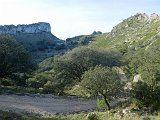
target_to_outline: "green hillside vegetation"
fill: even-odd
[[[94,35],[96,34],[89,35],[90,41],[89,45],[85,47],[79,47],[67,52],[63,55],[59,55],[45,60],[41,63],[40,63],[38,68],[35,72],[28,80],[28,85],[37,89],[39,88],[43,88],[42,92],[47,93],[51,93],[61,95],[69,94],[70,95],[77,95],[85,97],[88,96],[93,96],[86,88],[81,86],[82,76],[88,71],[99,65],[112,68],[116,66],[120,67],[125,73],[128,78],[128,82],[132,83],[133,77],[137,74],[141,76],[142,84],[138,82],[133,84],[132,88],[131,95],[139,106],[149,106],[155,109],[159,109],[160,105],[159,100],[159,85],[160,62],[159,47],[160,43],[159,42],[160,38],[159,34],[160,18],[154,14],[150,16],[143,14],[137,14],[132,16],[125,20],[121,23],[114,27],[111,32],[102,34]],[[81,36],[70,39],[72,41],[81,41],[82,38],[88,38],[88,36]],[[144,95],[138,96],[144,91],[149,91],[149,95],[148,97]],[[111,94],[110,97],[114,97]],[[143,90],[140,88],[144,88]]]
[[[56,46],[59,42],[59,44],[63,44],[63,41],[58,38],[50,33],[43,32],[41,33],[18,33],[14,35],[12,35],[16,38],[17,42],[18,42],[24,46],[27,50],[31,52],[38,51],[42,51],[46,49],[49,49],[49,47],[53,48],[54,47],[58,47]]]
[[[102,32],[98,31],[94,31],[91,35],[84,35],[76,36],[72,38],[67,38],[66,41],[66,45],[68,49],[72,49],[76,47],[88,45],[90,42],[94,41],[94,39],[97,35],[98,36],[102,35]]]
[[[62,53],[67,50],[66,49],[65,42],[62,40],[53,35],[53,34],[45,32],[40,32],[42,33],[17,33],[13,35],[11,35],[15,38],[17,42],[23,46],[32,56],[33,61],[38,63],[42,61],[47,58],[57,54]]]
[[[135,15],[134,15],[123,21],[119,24],[113,28],[111,32],[102,35],[102,36],[95,38],[96,41],[91,43],[90,47],[91,46],[101,48],[107,48],[105,49],[113,48],[117,48],[122,45],[126,45],[129,47],[133,47],[137,49],[140,48],[145,47],[152,43],[153,42],[152,40],[159,32],[159,28],[160,24],[159,21],[159,17],[149,17],[148,15],[139,13]]]
[[[116,66],[120,66],[121,64],[121,55],[119,52],[115,51],[107,51],[96,49],[89,48],[85,47],[80,47],[72,50],[63,55],[47,59],[41,63],[39,64],[39,68],[33,76],[33,77],[28,80],[28,81],[30,85],[31,86],[35,84],[38,85],[37,82],[41,83],[41,86],[37,86],[44,88],[44,91],[48,93],[51,93],[64,94],[64,88],[66,87],[68,88],[81,82],[81,78],[85,71],[87,71],[93,67],[94,67],[97,65],[107,66],[111,67]],[[39,75],[43,75],[39,78],[41,79],[36,79]],[[43,79],[42,78],[43,82],[40,82],[42,77],[47,79]]]
[[[142,104],[146,106],[154,106],[157,110],[160,106],[160,100],[159,102],[160,97],[158,93],[159,92],[160,84],[160,75],[159,77],[160,69],[160,59],[159,55],[160,53],[159,49],[160,41],[160,28],[160,17],[154,14],[153,13],[150,17],[145,14],[137,14],[134,16],[132,16],[116,26],[113,29],[110,33],[107,33],[100,37],[97,37],[95,41],[90,44],[91,47],[105,49],[116,49],[120,51],[123,55],[123,58],[126,63],[127,69],[125,73],[129,75],[129,79],[133,79],[134,75],[139,74],[140,74],[143,82],[141,83],[138,82],[134,87],[135,91],[133,89],[132,91],[134,94],[133,98],[138,98],[138,101]]]

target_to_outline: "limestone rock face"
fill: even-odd
[[[149,20],[149,16],[147,14],[143,13],[144,14],[140,13],[138,13],[134,16],[138,18],[136,19],[140,22],[145,22]]]
[[[3,25],[5,26],[0,25],[0,33],[17,34],[15,33],[36,33],[45,32],[49,32],[50,34],[51,30],[51,27],[49,23],[44,22],[41,22],[32,24],[24,25],[16,25],[18,26],[12,25]]]
[[[141,75],[139,74],[138,74],[134,76],[133,82],[143,81],[142,80]]]
[[[156,20],[155,19],[159,18],[159,15],[154,13],[150,15],[150,19],[152,20]]]

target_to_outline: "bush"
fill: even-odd
[[[0,80],[0,85],[7,86],[13,86],[14,84],[12,80],[10,79],[2,78],[1,80],[0,78],[1,82]]]
[[[39,88],[41,88],[45,85],[43,84],[47,84],[45,83],[53,78],[50,76],[50,75],[42,73],[38,74],[37,74],[27,80],[27,83],[29,87],[32,87],[38,89]]]
[[[19,74],[13,74],[10,78],[11,80],[12,78],[12,80],[16,86],[21,86],[25,87],[27,85],[26,80],[28,77],[27,75],[22,73],[17,73]]]
[[[144,82],[138,82],[134,84],[133,84],[132,88],[133,88],[131,92],[132,97],[136,100],[135,102],[139,107],[143,107],[143,106],[147,107],[151,107],[153,110],[157,110],[160,109],[160,86],[155,86],[153,91],[153,87]]]
[[[27,81],[28,86],[31,87],[32,87],[37,89],[41,87],[41,83],[40,83],[34,78],[29,78]]]
[[[13,80],[12,80],[8,78],[3,78],[1,79],[0,80],[0,85],[7,86],[13,86],[14,84]]]
[[[98,118],[96,114],[97,113],[89,113],[87,116],[87,120],[98,120]]]
[[[55,89],[54,91],[54,86],[53,82],[49,81],[48,80],[46,84],[44,84],[43,88],[43,92],[46,93],[54,93]]]
[[[47,81],[47,82],[43,87],[43,92],[49,94],[49,93],[53,93],[58,95],[62,95],[63,94],[63,90],[61,86],[61,84],[57,84],[57,83],[51,81]]]
[[[102,110],[106,109],[106,105],[104,99],[100,99],[98,98],[96,102],[98,110]]]

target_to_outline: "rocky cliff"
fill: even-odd
[[[36,33],[47,32],[51,32],[51,27],[49,23],[44,22],[41,22],[32,24],[24,25],[16,25],[18,26],[12,25],[3,25],[5,26],[0,25],[0,33],[17,34],[15,33]]]
[[[66,50],[65,41],[62,40],[58,38],[51,33],[51,27],[49,23],[43,22],[38,22],[40,23],[36,23],[25,25],[27,24],[20,25],[14,26],[16,25],[0,25],[0,33],[8,34],[14,37],[18,43],[22,45],[30,54],[31,52],[32,57],[35,62],[40,62],[46,58],[57,54],[61,53]]]

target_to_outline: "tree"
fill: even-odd
[[[109,111],[111,109],[110,105],[108,101],[111,97],[115,97],[116,96],[121,92],[123,83],[121,81],[118,76],[118,75],[115,70],[112,70],[114,69],[107,67],[97,66],[93,68],[87,71],[86,71],[82,77],[81,85],[85,88],[87,88],[90,92],[91,93],[95,95],[101,95],[103,97],[108,108]]]
[[[31,61],[31,59],[29,55],[24,48],[17,43],[11,36],[3,34],[0,34],[0,78],[8,77],[14,74],[20,73],[24,73],[30,70],[32,65],[33,65]]]
[[[97,65],[108,66],[113,67],[111,66],[116,66],[120,64],[121,55],[117,52],[109,51],[105,51],[97,49],[83,47],[79,47],[79,48],[74,49],[66,54],[62,56],[57,59],[55,59],[54,64],[54,70],[58,72],[58,73],[62,72],[67,75],[64,76],[68,76],[70,78],[74,79],[78,79],[80,80],[83,73],[88,70],[92,67],[96,66]]]

